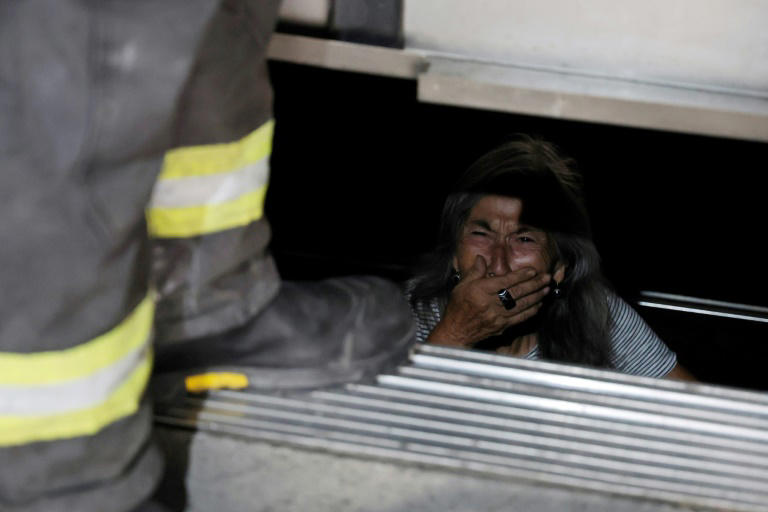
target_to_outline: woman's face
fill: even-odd
[[[503,196],[489,195],[479,200],[471,210],[466,221],[459,234],[457,249],[454,259],[454,266],[462,275],[466,275],[479,254],[485,261],[488,272],[498,276],[527,267],[533,267],[538,273],[551,272],[556,282],[561,282],[564,276],[564,266],[558,263],[552,269],[553,259],[550,249],[550,242],[546,232],[520,223],[523,204],[520,199]]]

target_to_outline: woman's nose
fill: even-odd
[[[495,244],[492,250],[488,270],[496,275],[503,275],[510,271],[511,251],[513,250],[506,244],[501,243],[499,244]]]

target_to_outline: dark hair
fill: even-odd
[[[551,143],[520,134],[513,140],[487,153],[474,163],[459,179],[444,204],[437,245],[411,283],[411,300],[413,304],[437,298],[444,307],[454,285],[452,264],[462,228],[472,208],[482,197],[493,194],[519,198],[523,203],[522,222],[547,231],[554,253],[554,260],[566,264],[565,277],[560,286],[564,293],[562,298],[547,300],[532,324],[537,328],[540,354],[546,359],[605,367],[610,366],[610,319],[607,300],[608,288],[600,270],[600,259],[591,237],[591,232],[582,194],[581,178],[571,160],[561,156]]]

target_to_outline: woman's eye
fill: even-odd
[[[526,243],[535,242],[535,239],[531,237],[525,236],[519,236],[518,239],[519,243],[520,242]]]
[[[471,234],[477,236],[487,236],[487,233],[479,231],[472,231]]]

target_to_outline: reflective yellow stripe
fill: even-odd
[[[236,142],[228,143],[185,147],[172,150],[166,153],[161,173],[158,179],[162,180],[206,175],[230,171],[258,161],[266,157],[271,153],[274,121],[270,120],[250,134]]]
[[[14,353],[0,353],[0,385],[14,385],[23,386],[46,385],[79,378],[86,376],[111,365],[147,341],[150,335],[154,311],[154,297],[150,293],[134,310],[131,314],[113,329],[87,342],[68,349],[24,354]]]
[[[0,446],[5,446],[91,435],[112,423],[137,411],[142,394],[146,386],[151,370],[151,351],[147,350],[143,361],[106,400],[95,406],[83,410],[51,415],[0,416]]]
[[[193,207],[175,208],[151,208],[148,213],[148,224],[150,235],[161,238],[182,237],[190,237],[224,230],[246,225],[262,217],[264,200],[268,186],[261,187],[232,201],[216,204]]]
[[[246,375],[238,373],[228,372],[211,372],[209,373],[194,375],[186,377],[185,382],[186,389],[191,392],[200,392],[209,390],[224,389],[242,389],[248,387],[248,379]]]
[[[274,122],[270,121],[237,142],[179,148],[167,153],[151,205],[147,212],[148,229],[151,236],[161,238],[189,237],[207,234],[243,226],[261,218],[263,214],[263,205],[267,190],[268,160],[271,150]]]

